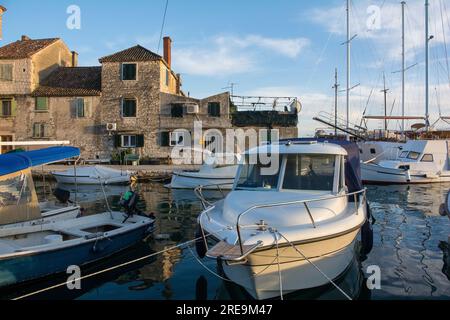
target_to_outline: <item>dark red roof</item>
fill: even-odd
[[[59,97],[74,96],[97,96],[101,94],[101,67],[59,67],[46,78],[37,89],[33,92],[33,96],[55,96]]]
[[[9,44],[0,48],[0,59],[22,59],[31,57],[34,54],[45,48],[50,45],[59,40],[59,38],[50,38],[48,39],[40,39],[20,40]]]
[[[163,59],[161,56],[139,45],[132,47],[127,49],[99,59],[100,63],[109,62],[125,62],[146,61],[155,61]]]

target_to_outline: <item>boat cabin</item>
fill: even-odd
[[[450,141],[444,140],[411,140],[406,143],[395,161],[382,161],[379,165],[401,169],[410,169],[433,170],[448,170],[449,166],[449,145]]]
[[[262,146],[251,150],[246,153],[239,168],[234,187],[235,191],[243,190],[252,191],[305,192],[329,194],[338,194],[345,191],[345,158],[348,152],[339,145],[327,143],[309,142],[296,142],[276,145]]]

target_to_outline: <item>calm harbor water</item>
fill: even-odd
[[[368,196],[376,222],[374,226],[374,249],[364,262],[356,258],[348,270],[337,282],[342,289],[355,299],[450,299],[450,263],[448,243],[450,232],[450,219],[440,216],[439,209],[444,200],[446,192],[450,189],[450,184],[416,186],[368,186]],[[134,264],[83,281],[81,290],[54,289],[35,296],[34,299],[80,299],[84,300],[103,299],[222,299],[247,299],[245,292],[239,287],[219,279],[199,264],[193,254],[196,249],[176,249]],[[157,182],[137,185],[141,200],[140,207],[147,212],[154,212],[157,218],[155,235],[163,240],[151,239],[123,253],[82,271],[84,275],[113,266],[163,250],[185,241],[193,239],[196,225],[196,218],[201,209],[201,204],[191,191],[170,191]],[[77,198],[88,214],[106,210],[104,195],[100,187],[88,187],[81,186]],[[325,287],[299,292],[286,297],[290,299],[345,299],[332,285]],[[65,281],[64,277],[59,276],[0,293],[0,297],[12,298]],[[366,285],[367,267],[378,265],[381,271],[381,290],[368,290]],[[111,208],[116,208],[121,195],[128,187],[106,187],[105,191]],[[208,268],[215,270],[215,262],[207,259],[202,261]],[[44,199],[44,189],[39,187],[39,196]],[[216,192],[207,197],[221,197]]]

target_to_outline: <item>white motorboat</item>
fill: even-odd
[[[208,157],[205,162],[198,171],[179,171],[173,173],[171,183],[166,187],[173,189],[194,189],[202,185],[206,189],[218,189],[229,190],[232,188],[238,167],[239,158],[238,155],[232,154],[215,154],[215,155]]]
[[[65,171],[59,172],[52,172],[53,177],[54,176],[58,183],[65,184],[81,184],[79,185],[87,184],[85,185],[100,184],[108,185],[117,184],[126,184],[130,183],[131,177],[132,175],[130,171],[126,170],[119,170],[103,166],[97,166],[87,166],[83,167],[71,168]]]
[[[360,158],[363,163],[370,163],[377,164],[382,161],[387,160],[395,160],[401,152],[405,144],[406,143],[398,142],[376,141],[363,141],[358,143],[360,150]]]
[[[31,174],[31,167],[58,161],[79,155],[79,149],[70,147],[56,147],[42,150],[0,156],[0,225],[4,225],[0,230],[0,287],[7,286],[61,272],[66,272],[68,266],[74,265],[81,266],[104,258],[127,248],[142,240],[145,235],[152,230],[154,218],[144,216],[136,209],[138,198],[136,194],[130,191],[121,203],[126,213],[112,211],[74,219],[55,220],[50,218],[44,220],[38,201]]]
[[[240,165],[233,190],[223,199],[204,209],[198,219],[199,229],[197,233],[204,240],[197,242],[197,251],[200,257],[216,259],[225,276],[245,289],[256,299],[267,299],[301,290],[322,286],[341,275],[349,266],[355,255],[355,245],[361,229],[365,232],[371,231],[368,221],[368,207],[366,201],[366,194],[359,177],[359,151],[355,143],[340,142],[343,146],[331,143],[297,141],[259,147],[246,152],[244,162]],[[275,157],[269,165],[251,161],[268,153]],[[263,173],[269,166],[276,168],[271,174]],[[273,166],[275,158],[279,166]]]
[[[395,160],[385,160],[381,161],[377,164],[363,163],[361,167],[362,171],[362,180],[366,183],[389,184],[408,184],[431,183],[450,182],[449,154],[450,156],[449,141],[443,140],[411,140],[404,145],[402,150]]]

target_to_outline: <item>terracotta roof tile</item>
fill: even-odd
[[[132,47],[127,49],[108,56],[103,57],[99,59],[100,63],[109,62],[123,62],[146,61],[155,61],[163,59],[161,56],[139,45]]]
[[[57,96],[61,97],[70,96],[96,96],[101,94],[101,67],[60,67],[49,75],[33,93],[33,96]]]
[[[31,57],[34,54],[45,48],[50,45],[59,40],[59,38],[50,38],[48,39],[40,39],[20,40],[9,44],[0,48],[0,59],[22,59]]]

